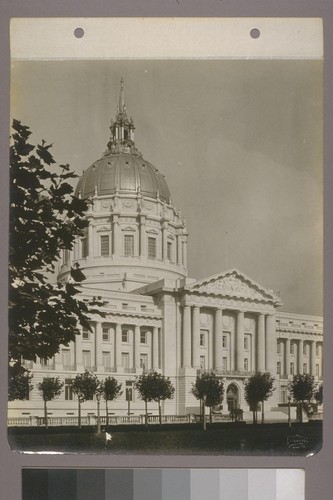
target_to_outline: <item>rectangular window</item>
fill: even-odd
[[[110,370],[111,366],[111,353],[107,351],[103,351],[102,354],[102,364],[105,370]]]
[[[87,328],[83,328],[82,333],[82,339],[85,340],[89,340],[90,336],[90,332]]]
[[[65,393],[65,399],[66,401],[70,401],[73,400],[72,381],[73,383],[72,379],[65,379],[64,391]]]
[[[280,375],[281,375],[281,362],[277,362],[277,374]]]
[[[292,361],[290,364],[290,375],[294,375],[294,364]]]
[[[127,329],[123,329],[125,330],[122,330],[122,342],[124,343],[128,343],[129,341],[129,331]]]
[[[227,371],[228,368],[227,363],[227,357],[223,357],[222,360],[222,369],[225,371]]]
[[[277,354],[280,354],[281,352],[281,344],[279,341],[277,344]]]
[[[129,353],[122,353],[121,357],[122,359],[122,367],[125,369],[129,369],[129,363],[130,359],[129,357]]]
[[[89,252],[88,240],[88,236],[86,235],[85,237],[81,238],[81,254],[82,258],[86,258],[88,256]]]
[[[307,363],[303,363],[303,374],[306,374],[307,372]]]
[[[86,369],[90,369],[91,367],[91,352],[87,350],[83,350],[82,353],[82,357],[83,367]]]
[[[100,242],[101,256],[109,256],[110,254],[110,242],[109,235],[101,235],[100,238]]]
[[[146,354],[140,354],[140,368],[142,368],[144,370],[148,369],[148,355]]]
[[[110,328],[106,327],[103,327],[102,330],[102,340],[106,342],[110,341]]]
[[[134,256],[134,236],[132,235],[125,235],[124,238],[124,254],[127,258],[128,257]]]
[[[205,368],[205,356],[200,356],[200,369],[204,370]]]
[[[167,259],[170,261],[172,261],[172,242],[169,242],[168,240],[167,245]]]
[[[244,358],[244,370],[247,371],[248,371],[248,359],[246,358]]]
[[[148,258],[152,258],[155,259],[156,257],[156,238],[150,237],[148,237]]]
[[[71,367],[71,356],[70,349],[61,349],[61,353],[63,368],[66,369],[70,369]]]
[[[204,333],[200,333],[200,346],[203,347],[205,346],[205,335]]]
[[[247,336],[245,337],[244,338],[244,349],[247,350],[249,349],[249,340]]]
[[[145,331],[140,331],[140,343],[143,344],[147,344],[147,332]]]
[[[227,337],[228,336],[224,335],[222,337],[222,346],[223,348],[227,348]]]

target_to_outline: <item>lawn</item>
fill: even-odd
[[[194,454],[217,455],[306,455],[317,452],[321,448],[322,436],[322,426],[318,424],[298,424],[293,426],[291,430],[284,424],[246,425],[229,424],[225,424],[208,426],[207,431],[203,431],[199,426],[176,426],[166,428],[157,426],[152,426],[147,429],[142,426],[135,426],[124,428],[115,427],[107,430],[112,439],[107,442],[105,432],[96,435],[93,428],[77,429],[52,428],[48,430],[41,428],[15,428],[9,429],[8,438],[11,448],[16,451],[46,451],[75,453],[134,454],[181,454],[190,455]]]

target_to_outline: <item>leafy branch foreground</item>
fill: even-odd
[[[88,223],[84,216],[89,206],[89,200],[75,197],[73,188],[69,182],[77,177],[70,169],[69,164],[57,166],[50,151],[52,145],[44,142],[35,146],[28,142],[31,133],[28,127],[13,119],[13,133],[11,139],[10,158],[9,288],[9,400],[19,397],[24,398],[24,391],[19,391],[22,376],[21,359],[36,361],[38,357],[44,359],[52,358],[59,350],[60,345],[69,345],[80,332],[80,326],[90,329],[89,318],[91,314],[102,314],[99,309],[103,304],[99,297],[85,303],[80,297],[80,282],[86,278],[78,268],[71,269],[71,279],[66,283],[51,284],[47,282],[46,273],[54,273],[56,264],[64,251],[72,250],[75,239],[82,236]]]

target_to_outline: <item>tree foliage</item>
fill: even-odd
[[[315,392],[315,383],[314,376],[309,374],[299,374],[294,376],[292,381],[290,384],[290,391],[292,395],[294,400],[299,402],[303,402],[305,401],[310,402],[314,396]]]
[[[122,384],[118,382],[115,378],[110,376],[106,378],[102,383],[101,381],[101,393],[103,397],[106,401],[112,401],[116,399],[120,396],[122,395],[122,390],[121,392]]]
[[[89,329],[89,314],[100,313],[97,307],[102,305],[100,300],[94,299],[88,303],[80,299],[80,283],[85,277],[77,268],[71,270],[72,279],[63,284],[50,284],[44,275],[54,271],[62,250],[71,250],[76,237],[82,236],[88,223],[84,215],[90,203],[73,195],[73,188],[68,181],[76,177],[68,165],[55,166],[55,162],[50,151],[52,145],[44,142],[35,146],[29,143],[30,129],[14,119],[10,150],[10,217],[9,230],[10,234],[9,255],[9,361],[10,365],[20,364],[22,358],[35,361],[37,357],[50,358],[59,351],[59,345],[68,345],[80,331],[80,325]]]
[[[50,401],[59,396],[61,393],[62,388],[64,384],[58,377],[51,377],[49,378],[45,378],[42,382],[38,384],[38,389],[41,393],[44,401]]]
[[[32,390],[33,386],[31,383],[33,377],[31,373],[30,373],[18,364],[13,365],[9,365],[8,376],[8,401],[19,400],[25,400],[29,399],[29,392]]]
[[[205,399],[205,406],[212,408],[213,407],[221,404],[223,400],[224,392],[223,382],[217,377],[215,373],[211,372],[212,373],[204,373],[196,377],[196,382],[192,386],[192,392],[196,399],[203,400]]]
[[[175,390],[171,382],[170,378],[156,372],[146,374],[146,372],[140,376],[136,378],[134,385],[135,388],[139,393],[142,400],[150,402],[153,401],[158,402],[162,400],[170,399],[173,397]]]
[[[265,401],[272,396],[274,390],[273,386],[274,382],[274,378],[269,373],[257,372],[249,378],[245,384],[245,398],[247,403],[251,406],[256,404],[256,403]]]
[[[82,403],[88,400],[92,400],[99,388],[100,382],[96,375],[92,372],[85,370],[85,372],[77,375],[73,380],[72,385],[72,389],[73,393],[77,396],[79,403]]]

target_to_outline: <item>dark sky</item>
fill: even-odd
[[[146,159],[151,162],[165,175],[175,204],[186,218],[189,232],[188,258],[190,278],[203,278],[236,267],[264,286],[280,294],[284,311],[322,315],[322,63],[318,61],[258,61],[251,60],[171,61],[93,61],[15,62],[12,67],[12,115],[30,127],[33,132],[32,141],[44,140],[54,143],[53,152],[57,162],[68,162],[79,175],[105,151],[108,140],[110,119],[115,116],[121,76],[125,79],[126,105],[136,127],[136,145]],[[226,231],[227,235],[228,258],[226,263]]]

